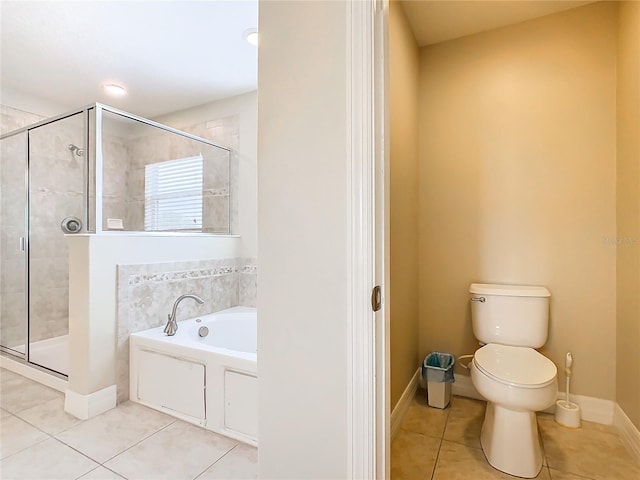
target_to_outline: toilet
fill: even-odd
[[[488,402],[481,434],[481,445],[488,462],[495,468],[511,475],[526,478],[536,478],[542,467],[542,454],[535,412],[552,406],[557,398],[557,369],[554,363],[535,350],[547,342],[550,292],[544,287],[486,284],[472,284],[469,290],[471,297],[471,316],[474,335],[482,346],[476,351],[470,364],[471,381],[476,389]]]

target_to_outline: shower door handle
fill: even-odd
[[[26,238],[24,237],[20,237],[19,240],[19,248],[21,252],[27,251],[26,250]]]

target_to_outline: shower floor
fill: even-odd
[[[68,376],[69,370],[69,340],[68,335],[61,336],[30,343],[30,362],[47,368]],[[25,347],[22,345],[11,349],[25,354]]]

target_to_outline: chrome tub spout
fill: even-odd
[[[164,333],[170,336],[174,336],[178,328],[176,317],[176,312],[177,308],[181,301],[187,298],[193,299],[199,304],[204,304],[205,302],[198,296],[194,294],[185,294],[178,297],[173,306],[172,313],[168,315],[168,321],[164,329]]]

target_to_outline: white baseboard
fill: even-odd
[[[486,399],[480,395],[472,384],[470,376],[466,375],[455,375],[455,381],[452,385],[452,394],[455,395],[479,400],[486,401]]]
[[[610,425],[614,423],[614,401],[597,398],[571,394],[571,401],[579,405],[581,410],[581,416],[582,420],[601,424]],[[455,395],[481,400],[485,400],[477,391],[473,385],[470,376],[462,375],[455,375],[455,382],[452,386],[452,393]],[[543,412],[547,413],[555,414],[555,403]],[[565,392],[558,392],[557,400],[565,399]]]
[[[614,424],[621,438],[633,456],[640,462],[640,432],[631,421],[621,407],[616,402],[614,410]]]
[[[117,399],[117,390],[116,385],[112,385],[101,390],[85,395],[67,389],[65,393],[65,411],[70,414],[80,419],[85,420],[94,417],[115,407]]]
[[[392,441],[400,429],[403,420],[415,396],[421,375],[421,369],[419,368],[414,374],[399,400],[391,413],[390,424],[390,434]]]
[[[35,367],[12,359],[4,355],[0,355],[0,367],[21,375],[31,380],[35,381],[53,389],[64,393],[67,389],[68,381],[41,370]]]

